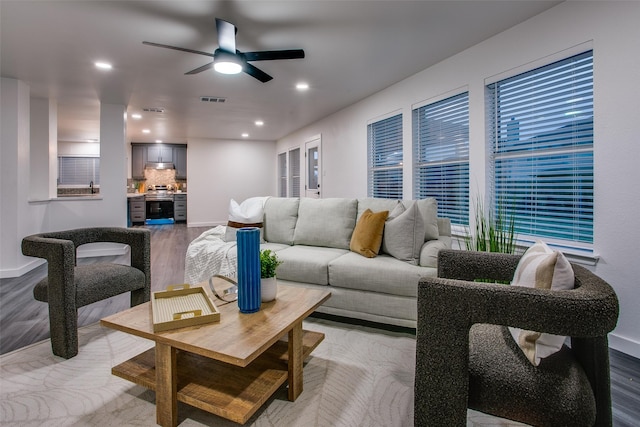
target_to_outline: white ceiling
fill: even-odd
[[[192,138],[239,139],[244,131],[257,140],[275,140],[364,98],[490,37],[559,3],[555,1],[391,1],[368,0],[346,1],[315,0],[279,1],[86,1],[50,1],[0,0],[0,63],[2,76],[22,80],[30,86],[32,98],[56,98],[58,105],[58,140],[79,141],[99,138],[99,102],[126,105],[129,115],[148,107],[165,109],[164,113],[144,113],[141,121],[128,120],[127,141],[149,142],[160,139],[166,142],[185,142]],[[302,48],[307,53],[304,59],[257,62],[252,63],[275,78],[264,84],[244,73],[232,76],[218,74],[212,70],[195,75],[183,74],[210,61],[209,57],[143,45],[142,40],[211,52],[217,47],[214,17],[230,21],[237,26],[237,48],[241,51],[272,50]],[[200,96],[226,97],[227,101],[222,104],[200,102]],[[108,72],[97,70],[93,64],[99,60],[111,62],[114,68]],[[293,88],[298,81],[307,81],[311,88],[302,94]],[[264,127],[255,127],[256,119],[264,120]],[[148,136],[142,133],[143,127],[152,130]]]

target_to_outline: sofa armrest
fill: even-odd
[[[438,264],[438,255],[441,250],[451,249],[452,245],[452,240],[450,236],[440,235],[438,239],[426,241],[422,246],[419,259],[419,266],[426,267],[436,268]]]

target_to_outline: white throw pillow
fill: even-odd
[[[569,262],[562,253],[551,249],[543,242],[538,241],[527,250],[520,260],[514,275],[511,286],[522,286],[541,289],[562,290],[569,290],[574,288],[575,279],[573,270]],[[525,355],[533,365],[538,366],[541,359],[551,355],[561,349],[566,337],[509,327],[512,336]]]
[[[260,228],[262,242],[263,228],[264,202],[268,197],[254,197],[245,200],[240,205],[233,199],[230,200],[229,211],[229,216],[225,234],[225,242],[236,241],[236,233],[238,229],[245,227],[255,227]]]

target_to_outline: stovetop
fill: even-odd
[[[172,202],[174,192],[168,190],[166,185],[157,185],[149,188],[146,194],[146,200],[164,200],[166,201],[171,200]]]

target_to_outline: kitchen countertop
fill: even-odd
[[[127,198],[132,198],[145,196],[148,193],[127,193]],[[188,193],[183,191],[181,192],[177,192],[171,193],[174,195],[185,195]]]

